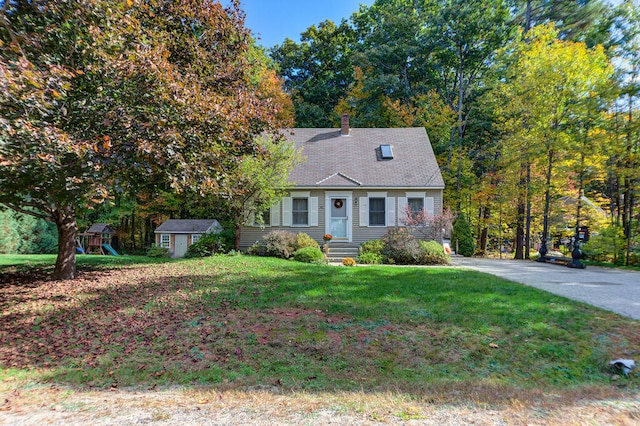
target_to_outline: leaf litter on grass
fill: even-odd
[[[483,282],[482,273],[469,278],[455,270],[456,282],[448,284],[446,269],[425,275],[407,268],[333,268],[246,257],[217,257],[149,265],[142,264],[110,269],[82,271],[77,280],[58,282],[35,279],[27,286],[17,284],[4,287],[0,337],[0,360],[5,378],[27,369],[32,379],[108,388],[136,385],[209,384],[231,388],[266,385],[285,390],[330,391],[366,389],[377,392],[391,389],[416,395],[428,394],[448,383],[465,383],[453,398],[492,398],[491,391],[508,399],[515,389],[608,386],[607,375],[598,369],[591,336],[614,336],[600,339],[600,357],[611,351],[634,350],[640,343],[635,322],[504,282]],[[579,330],[584,342],[570,339]],[[631,390],[638,388],[634,381],[628,381]],[[386,297],[394,293],[393,304]],[[561,360],[567,354],[573,359]]]

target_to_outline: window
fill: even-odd
[[[166,248],[170,248],[170,234],[161,234],[161,239],[160,246]]]
[[[384,145],[380,145],[381,155],[382,159],[393,159],[394,157],[391,145],[390,145],[382,144]]]
[[[197,242],[201,238],[202,234],[192,234],[191,239],[192,244]]]
[[[304,226],[309,225],[308,216],[309,218],[308,202],[308,198],[292,198],[292,226]]]
[[[264,210],[255,214],[254,226],[271,226],[271,208]],[[260,222],[260,217],[262,220],[262,222]]]
[[[386,219],[386,212],[385,208],[386,200],[385,198],[369,198],[369,226],[385,226],[386,224],[385,217]]]
[[[409,198],[407,199],[408,205],[412,214],[412,216],[421,212],[424,208],[424,198],[420,197],[421,198]]]

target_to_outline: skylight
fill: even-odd
[[[381,158],[384,159],[393,159],[394,157],[391,145],[380,145],[381,154]]]

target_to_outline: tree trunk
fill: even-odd
[[[130,224],[131,228],[130,231],[130,235],[132,247],[133,250],[136,250],[136,246],[135,229],[135,206],[134,206],[131,213],[131,219]]]
[[[552,170],[554,157],[554,153],[553,149],[549,148],[548,153],[548,162],[546,174],[545,202],[544,206],[543,221],[543,231],[541,247],[540,253],[542,258],[548,252],[548,248],[549,224],[550,205],[551,197],[551,186]]]
[[[524,163],[521,168],[518,192],[518,198],[516,222],[516,232],[514,244],[514,259],[519,260],[524,259],[524,254],[523,245],[525,233],[525,214],[526,206],[525,187],[524,189],[525,182]]]
[[[525,224],[524,247],[524,259],[530,259],[531,235],[531,219],[532,221],[531,212],[531,163],[527,161],[526,168],[526,205]]]
[[[240,250],[241,227],[240,225],[241,224],[236,224],[235,227],[234,231],[234,235],[235,241],[234,239],[235,250]]]
[[[488,223],[491,216],[491,207],[486,207],[483,209],[482,224],[482,231],[480,231],[480,250],[482,250],[482,256],[487,256],[487,245],[489,241],[489,227]]]
[[[56,224],[58,232],[58,253],[52,279],[56,280],[70,280],[76,278],[76,241],[77,227],[75,211],[70,207],[59,208],[54,215],[54,220]]]

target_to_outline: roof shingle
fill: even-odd
[[[285,132],[289,140],[295,141],[297,147],[302,148],[306,161],[294,168],[289,177],[290,182],[300,187],[384,187],[444,188],[444,182],[425,128],[352,128],[348,136],[341,136],[339,129],[315,128],[295,128]],[[392,145],[394,159],[381,159],[380,148],[382,144]]]
[[[207,231],[214,232],[220,232],[222,228],[218,221],[214,219],[169,219],[162,223],[155,231],[155,233],[206,233]]]

